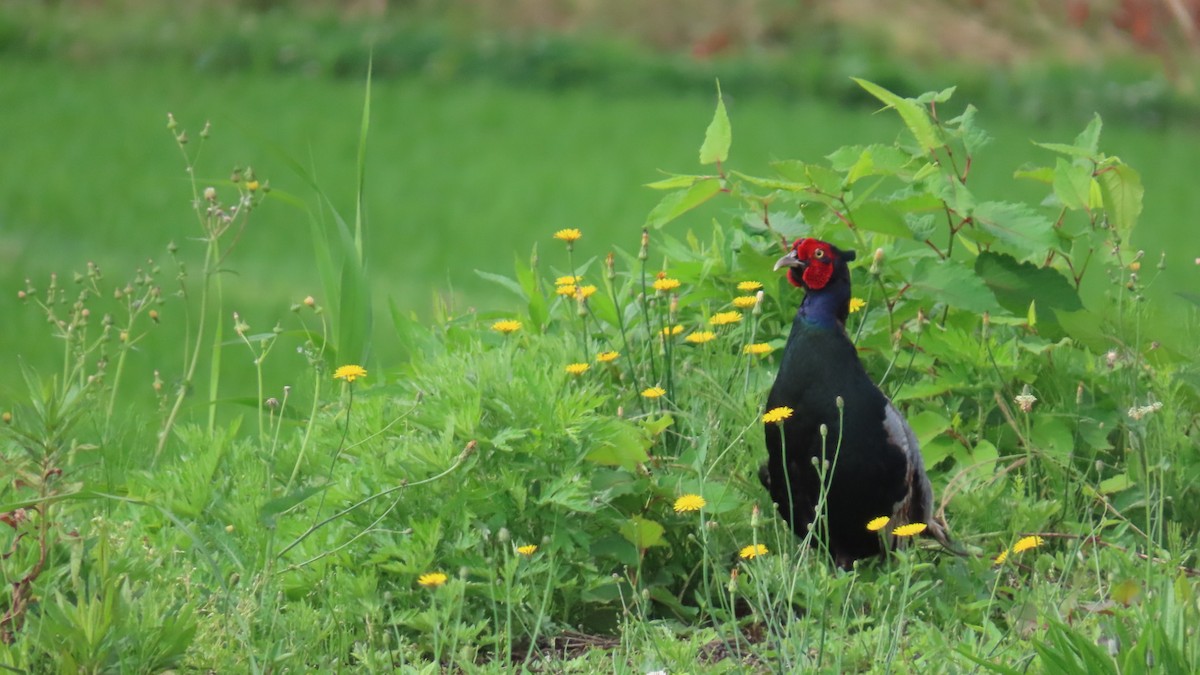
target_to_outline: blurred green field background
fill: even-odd
[[[201,183],[223,187],[233,166],[251,165],[277,196],[290,195],[315,210],[318,200],[286,163],[285,155],[307,166],[343,213],[353,214],[356,150],[365,78],[363,63],[346,59],[341,73],[275,69],[224,57],[219,69],[206,62],[108,54],[95,59],[30,48],[0,50],[0,317],[0,369],[12,373],[19,359],[38,366],[52,365],[58,353],[39,310],[16,299],[27,278],[40,289],[53,271],[65,280],[94,260],[110,278],[127,278],[150,259],[164,263],[169,241],[196,264],[200,255],[184,163],[165,126],[170,111],[195,139],[207,119],[214,132],[200,161]],[[579,227],[587,234],[579,249],[587,256],[602,256],[613,247],[634,249],[642,222],[659,195],[640,186],[663,170],[686,172],[696,169],[695,146],[712,112],[713,77],[674,79],[669,87],[547,86],[534,75],[526,87],[518,74],[499,78],[390,70],[374,82],[366,183],[370,272],[378,300],[426,317],[438,295],[459,309],[502,310],[513,299],[473,271],[508,272],[515,256],[526,256],[560,227]],[[1152,327],[1169,344],[1187,343],[1178,327],[1195,325],[1195,310],[1175,293],[1200,288],[1200,241],[1195,220],[1200,201],[1193,179],[1200,132],[1184,113],[1148,121],[1123,110],[1107,118],[1101,146],[1140,170],[1147,190],[1144,214],[1133,244],[1147,251],[1147,269],[1166,251],[1166,271],[1151,290],[1161,312]],[[764,174],[771,159],[817,159],[840,145],[892,140],[897,121],[822,91],[775,91],[722,80],[734,127],[733,167]],[[308,212],[291,199],[270,199],[254,216],[228,265],[239,281],[228,284],[226,303],[257,331],[288,324],[289,307],[320,290],[314,269]],[[997,141],[979,156],[973,180],[990,199],[1041,195],[1041,185],[1014,185],[1011,172],[1026,162],[1053,160],[1029,140],[1069,141],[1089,121],[1089,108],[1029,116],[1016,99],[1006,108],[1001,77],[981,109],[980,123]],[[151,371],[177,369],[183,324],[166,304],[160,329],[130,367],[148,402]],[[677,233],[728,215],[709,209],[671,226]],[[226,361],[232,389],[251,389],[236,356]],[[954,66],[920,76],[942,87],[956,84]],[[397,354],[382,342],[375,351],[383,367]],[[279,359],[272,380],[287,384],[287,361]],[[808,59],[795,65],[798,70],[819,69]],[[15,379],[5,377],[0,388],[16,387]],[[870,62],[859,75],[875,78]],[[174,275],[164,264],[164,283]]]

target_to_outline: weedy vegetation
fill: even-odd
[[[1178,340],[1146,338],[1144,291],[1167,261],[1128,248],[1142,208],[1143,189],[1136,169],[1104,153],[1098,116],[1071,142],[1043,142],[1044,165],[1019,168],[1012,179],[1039,185],[1039,201],[1023,204],[971,181],[989,141],[970,104],[953,113],[952,89],[908,99],[862,80],[858,85],[899,115],[895,143],[843,147],[822,160],[783,160],[766,176],[741,173],[730,160],[732,125],[721,98],[699,151],[700,173],[669,175],[648,185],[664,193],[638,242],[607,241],[597,231],[547,226],[545,240],[510,273],[484,264],[476,273],[515,298],[504,311],[474,312],[440,304],[429,321],[395,308],[374,314],[362,211],[344,217],[298,164],[318,196],[310,215],[324,297],[300,300],[290,321],[260,332],[224,302],[228,254],[257,209],[273,207],[269,181],[242,167],[220,184],[189,183],[196,225],[164,259],[122,277],[96,268],[22,289],[27,311],[43,313],[62,354],[59,370],[24,369],[25,394],[3,403],[1,664],[28,671],[361,671],[748,672],[1194,672],[1200,669],[1195,533],[1200,522],[1196,355],[1194,309],[1181,310]],[[966,556],[915,544],[847,572],[834,570],[816,540],[796,538],[776,516],[754,474],[764,455],[761,427],[788,413],[761,408],[800,295],[770,265],[797,236],[815,236],[860,253],[853,271],[858,300],[847,327],[875,380],[903,408],[920,441],[943,513]],[[155,335],[159,311],[186,320],[189,336],[154,379],[161,404],[153,417],[123,407],[125,356]],[[170,120],[170,132],[192,177],[211,134]],[[221,383],[222,360],[258,373],[254,395],[239,399]],[[698,205],[723,202],[724,214],[702,235],[684,230]],[[404,359],[385,363],[372,358],[372,336],[400,345]],[[291,359],[294,380],[272,383],[262,368],[272,359]],[[1087,282],[1106,287],[1098,303],[1080,296]],[[369,106],[364,109],[359,157],[367,146]]]

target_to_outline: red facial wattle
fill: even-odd
[[[794,246],[797,259],[804,263],[802,268],[794,267],[788,270],[788,279],[794,286],[805,287],[811,290],[819,290],[825,287],[833,276],[835,255],[831,246],[825,242],[810,238],[806,238],[797,241]],[[796,272],[800,270],[800,279],[795,278]]]

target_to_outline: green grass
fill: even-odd
[[[319,326],[319,315],[291,305],[320,292],[306,212],[281,195],[316,204],[275,148],[307,165],[343,213],[352,214],[361,84],[298,77],[198,76],[145,64],[78,69],[6,60],[6,87],[21,104],[0,110],[6,153],[0,175],[3,339],[5,373],[26,362],[41,378],[4,381],[6,479],[0,513],[27,508],[26,538],[2,567],[11,584],[39,563],[34,541],[46,541],[47,561],[32,587],[28,621],[0,662],[28,669],[380,670],[452,664],[467,671],[500,672],[510,659],[530,665],[526,643],[574,629],[611,637],[611,650],[562,658],[566,672],[781,669],[962,671],[981,658],[994,668],[1087,669],[1097,641],[1120,639],[1126,672],[1146,653],[1194,667],[1200,657],[1183,632],[1195,621],[1195,583],[1173,567],[1194,562],[1194,464],[1185,453],[1194,430],[1193,310],[1171,293],[1196,287],[1182,227],[1200,197],[1188,185],[1193,134],[1108,128],[1100,146],[1142,171],[1147,206],[1133,244],[1149,249],[1142,277],[1155,283],[1142,306],[1101,304],[1105,292],[1129,298],[1098,266],[1091,296],[1127,349],[1113,366],[1077,344],[1054,345],[1001,313],[985,335],[975,313],[955,307],[945,331],[911,329],[918,300],[898,310],[911,383],[937,385],[929,371],[956,377],[952,391],[908,397],[904,407],[930,433],[934,484],[946,496],[956,534],[976,555],[962,559],[915,549],[853,574],[835,573],[780,525],[752,476],[762,452],[758,416],[772,367],[741,356],[748,320],[708,347],[659,351],[653,335],[669,308],[660,300],[626,315],[629,347],[603,306],[635,307],[641,291],[637,233],[659,194],[640,187],[662,170],[695,171],[697,146],[711,115],[712,92],[632,97],[400,79],[375,82],[365,192],[378,347],[365,381],[334,384],[322,354],[297,355],[298,326]],[[272,185],[224,272],[222,398],[216,428],[204,428],[207,382],[201,377],[161,457],[152,439],[172,399],[187,330],[165,247],[176,241],[195,281],[203,250],[183,161],[164,125],[172,111],[195,142],[204,119],[214,121],[197,180],[231,200],[230,167],[249,164]],[[74,301],[72,273],[97,260],[105,272],[94,314],[148,256],[161,264],[162,320],[130,354],[119,394],[86,379],[95,357],[68,361],[37,308],[14,300],[26,276],[41,290],[56,269]],[[797,294],[765,273],[768,238],[735,226],[739,204],[723,199],[655,234],[646,265],[684,278],[680,317],[691,328],[725,304],[732,280],[757,277],[769,284],[756,339],[782,340]],[[844,143],[891,143],[902,129],[894,115],[740,96],[725,89],[734,131],[732,167],[765,175],[770,159],[819,158]],[[1026,139],[1069,141],[1085,123],[1045,130],[1007,124],[1003,110],[983,110],[980,121],[998,140],[979,155],[972,188],[991,199],[1037,202],[1045,188],[1011,182],[1011,170],[1027,160],[1052,161]],[[585,231],[572,257],[600,287],[584,339],[574,302],[555,300],[549,281],[572,266],[552,232],[565,226]],[[280,409],[255,406],[258,369],[234,335],[233,310],[259,334],[279,321],[286,332],[262,365],[265,394],[282,400]],[[861,316],[871,371],[882,377],[892,345],[887,315],[874,306]],[[516,270],[523,295],[548,297],[546,307],[524,302],[475,270],[508,275],[538,245],[537,271]],[[998,402],[1032,382],[1041,400],[1034,415],[1009,425]],[[1065,535],[998,568],[990,558],[1030,531]],[[622,361],[573,379],[561,369],[605,346],[623,351]],[[921,247],[881,239],[892,253],[886,284],[894,290]],[[1182,363],[1135,356],[1158,338],[1184,347]],[[686,491],[704,495],[709,506],[700,514],[674,514],[671,501]],[[1167,405],[1143,421],[1129,421],[1124,409],[1151,396]],[[521,317],[526,328],[506,338],[488,329],[498,315]],[[450,576],[440,589],[420,588],[416,578],[434,570]],[[735,552],[754,541],[773,553],[740,563]],[[620,252],[611,291],[600,263],[613,248]],[[671,392],[652,402],[636,392],[661,381]],[[167,382],[162,403],[148,385],[156,368]],[[392,322],[386,299],[417,315]],[[1154,278],[1157,248],[1168,250],[1168,269]],[[726,244],[736,231],[747,240],[735,256]],[[453,310],[432,306],[439,294],[453,294]],[[521,543],[540,546],[529,559],[514,550]],[[1124,548],[1092,545],[1092,534]]]
[[[634,249],[639,228],[656,196],[638,186],[665,171],[691,166],[712,95],[707,89],[684,95],[622,97],[582,91],[552,92],[479,82],[453,84],[397,79],[376,83],[366,181],[370,273],[376,296],[426,316],[434,296],[449,296],[458,306],[497,307],[507,303],[505,294],[473,271],[504,269],[555,228],[574,225],[605,234],[615,247]],[[161,263],[172,240],[195,262],[198,254],[184,166],[165,128],[165,112],[172,111],[194,136],[208,119],[215,134],[198,166],[202,182],[221,186],[232,166],[249,164],[276,189],[312,205],[317,201],[280,157],[283,152],[308,168],[343,212],[352,212],[357,121],[362,87],[354,81],[251,75],[207,76],[145,64],[89,68],[11,60],[6,63],[6,88],[16,103],[0,112],[8,159],[0,169],[0,285],[14,292],[27,277],[42,288],[50,271],[68,276],[92,259],[111,275],[128,275],[150,257]],[[1162,249],[1170,254],[1166,276],[1152,291],[1165,302],[1172,291],[1197,286],[1194,252],[1177,245],[1200,201],[1188,183],[1190,158],[1198,136],[1187,130],[1148,131],[1106,128],[1105,146],[1141,171],[1148,187],[1145,212],[1136,242],[1154,259]],[[259,330],[285,319],[290,305],[318,291],[305,211],[285,202],[269,201],[237,245],[233,260],[243,283],[233,285],[228,305]],[[738,125],[734,158],[749,170],[761,170],[772,158],[818,158],[841,144],[889,141],[896,132],[888,119],[810,101],[791,103],[729,94],[731,114]],[[976,178],[982,186],[999,185],[1022,163],[1048,157],[1025,140],[1069,136],[1084,124],[1041,130],[1007,123],[1004,111],[984,111],[982,121],[997,137]],[[46,356],[46,342],[18,338],[35,334],[41,318],[18,307],[10,291],[0,298],[0,309],[12,324],[0,351],[7,369],[18,356],[36,361]],[[134,366],[146,378],[159,356],[149,350]],[[707,211],[691,221],[693,227],[705,228]]]

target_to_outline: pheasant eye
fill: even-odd
[[[816,249],[813,254],[815,259],[823,259],[825,256],[825,251],[822,249]]]

